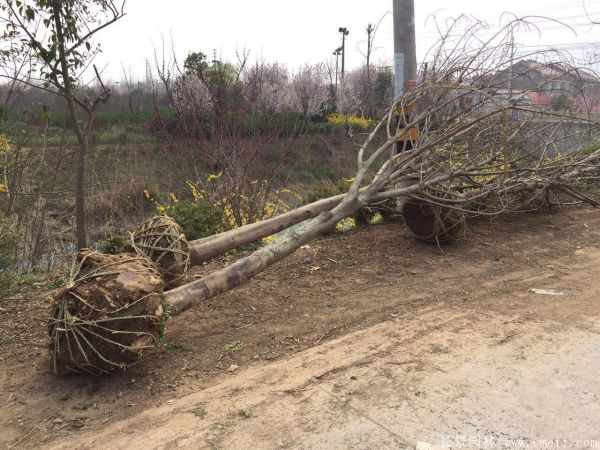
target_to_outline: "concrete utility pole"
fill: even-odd
[[[368,26],[366,30],[368,39],[367,42],[367,50],[366,61],[367,75],[368,97],[368,112],[371,118],[374,114],[373,90],[371,84],[371,70],[370,63],[373,44],[374,33],[376,29],[372,24],[368,24]]]
[[[404,92],[405,83],[412,80],[416,80],[417,74],[416,49],[415,26],[414,0],[393,0],[394,34],[395,88],[395,98],[402,96]]]
[[[350,35],[349,34],[349,30],[345,27],[341,27],[340,26],[339,31],[342,35],[342,58],[341,79],[343,83],[345,72],[345,42],[346,36]]]

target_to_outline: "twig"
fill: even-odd
[[[21,443],[31,435],[37,428],[37,426],[34,426],[31,430],[18,441],[11,445],[7,447],[7,450],[10,450],[14,448]]]

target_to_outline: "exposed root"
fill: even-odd
[[[139,359],[145,350],[154,346],[161,333],[164,315],[162,294],[165,285],[154,265],[145,258],[134,254],[105,255],[86,250],[81,252],[73,266],[68,284],[57,293],[52,317],[49,324],[50,350],[54,372],[58,374],[81,372],[98,375],[127,367]]]

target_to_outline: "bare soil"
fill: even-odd
[[[316,241],[240,287],[169,321],[166,340],[129,371],[99,378],[76,376],[58,378],[51,374],[47,350],[47,291],[4,300],[0,305],[0,444],[14,449],[61,446],[72,448],[399,448],[413,447],[420,441],[438,444],[442,432],[505,437],[589,438],[600,429],[597,378],[600,366],[600,210],[578,209],[476,222],[462,240],[440,248],[416,241],[402,224],[374,225]],[[197,269],[191,277],[202,275],[227,262],[223,260]],[[535,294],[530,289],[543,289],[564,295]],[[561,385],[549,393],[544,390],[558,379]]]

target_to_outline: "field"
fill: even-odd
[[[287,448],[413,448],[419,441],[441,446],[444,437],[474,436],[503,442],[507,439],[600,439],[597,428],[600,313],[598,271],[600,260],[600,211],[581,208],[475,222],[463,240],[440,248],[417,242],[401,224],[374,225],[315,241],[239,288],[218,297],[168,322],[167,336],[162,345],[129,371],[104,378],[55,377],[50,373],[45,322],[50,291],[46,285],[6,300],[0,310],[2,353],[0,357],[0,443],[8,448]],[[190,274],[193,279],[227,262],[224,258]]]

